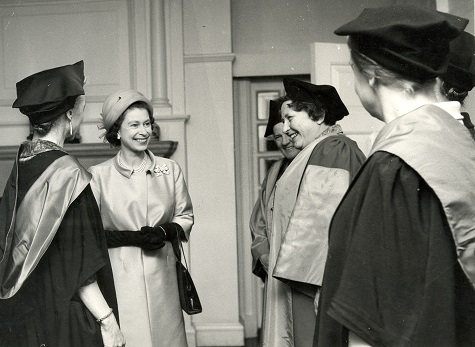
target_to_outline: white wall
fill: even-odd
[[[199,289],[204,294],[203,299],[204,312],[193,319],[197,332],[197,344],[202,345],[238,346],[244,343],[244,331],[239,319],[237,265],[237,254],[235,182],[232,87],[232,63],[234,56],[231,51],[230,0],[194,0],[184,2],[186,109],[190,116],[187,132],[190,192],[194,203],[196,222],[191,250],[193,271],[198,270],[199,276],[195,279]]]

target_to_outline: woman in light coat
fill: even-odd
[[[115,157],[89,169],[93,176],[91,185],[100,209],[109,249],[114,276],[122,328],[129,346],[151,347],[168,346],[187,346],[183,316],[179,300],[174,252],[171,242],[178,238],[182,241],[188,240],[193,222],[193,212],[190,198],[181,168],[174,160],[154,156],[147,148],[152,135],[153,115],[153,108],[149,100],[136,90],[126,90],[110,94],[103,105],[102,114],[103,124],[106,131],[105,137],[112,146],[119,147],[119,151]]]

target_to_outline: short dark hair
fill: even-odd
[[[304,111],[308,114],[309,118],[313,120],[313,121],[317,121],[323,117],[324,117],[324,123],[328,125],[335,125],[336,121],[326,116],[328,113],[322,103],[316,102],[308,102],[296,101],[292,100],[288,105],[288,107],[297,112]]]
[[[112,147],[120,147],[121,143],[120,139],[116,138],[126,114],[129,110],[136,109],[144,109],[148,112],[151,125],[153,125],[155,121],[152,114],[149,111],[148,104],[143,101],[138,101],[133,103],[126,109],[105,134],[105,141],[109,142]]]

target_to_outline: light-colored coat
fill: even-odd
[[[119,307],[120,325],[129,347],[187,346],[183,316],[179,301],[174,253],[170,242],[166,242],[166,246],[158,250],[144,250],[138,247],[121,247],[109,249]],[[181,168],[175,161],[155,156],[147,150],[150,159],[145,171],[133,173],[119,166],[117,156],[105,162],[90,168],[93,177],[91,185],[101,212],[104,230],[139,230],[143,226],[156,226],[168,222],[175,222],[184,229],[187,240],[193,224],[193,214],[191,201]]]

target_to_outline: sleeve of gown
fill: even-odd
[[[432,190],[416,172],[398,157],[384,152],[377,152],[368,161],[349,190],[334,216],[330,231],[330,246],[323,288],[322,310],[335,320],[373,345],[409,345],[411,335],[420,328],[421,303],[428,299],[425,291],[428,285],[436,285],[441,273],[439,268],[431,280],[428,268],[430,247],[434,240],[434,233],[447,236],[442,209],[439,200]],[[320,330],[324,335],[329,328],[320,322]],[[444,257],[445,250],[440,249],[440,256]]]
[[[261,255],[269,254],[270,250],[269,240],[267,235],[265,201],[265,191],[267,183],[267,175],[261,186],[259,196],[254,206],[249,223],[252,238],[251,251],[252,257],[253,273],[264,281],[267,276],[266,272],[260,260]]]
[[[87,170],[92,174],[92,180],[91,178],[90,186],[96,201],[98,207],[100,212],[101,207],[100,204],[100,198],[101,194],[100,185],[98,179],[99,175],[94,171],[96,170],[92,167]]]
[[[52,259],[50,263],[59,268],[55,276],[63,276],[54,283],[64,283],[67,288],[63,291],[70,297],[65,299],[69,299],[75,295],[79,287],[95,274],[100,287],[111,308],[116,308],[115,294],[105,238],[98,208],[89,184],[75,201],[71,204],[66,213],[55,237],[55,243],[51,245],[57,248],[57,252],[52,252],[53,257],[58,255],[58,259]]]
[[[175,211],[174,216],[171,222],[174,222],[180,225],[185,233],[186,239],[185,241],[189,239],[192,226],[193,226],[194,220],[193,209],[191,200],[184,177],[183,173],[181,169],[176,162],[174,165],[173,173],[175,176]]]

